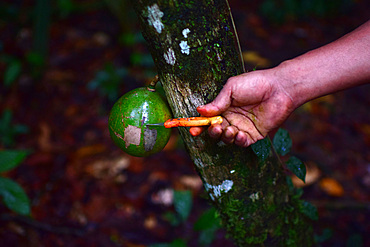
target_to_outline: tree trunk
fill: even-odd
[[[142,28],[143,36],[147,41],[161,81],[174,116],[179,117],[197,116],[196,107],[212,101],[229,77],[242,73],[244,69],[236,33],[229,6],[226,0],[134,0],[133,2]],[[284,170],[279,159],[271,148],[267,157],[257,156],[251,148],[241,148],[234,145],[226,145],[221,142],[216,142],[205,133],[198,137],[192,137],[186,128],[179,128],[183,140],[214,206],[218,209],[224,226],[229,234],[238,246],[312,246],[312,228],[307,217],[302,212],[301,201],[291,193],[292,189],[287,186]]]

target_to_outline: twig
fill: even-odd
[[[340,210],[347,209],[366,210],[370,210],[370,203],[368,202],[345,201],[321,201],[316,200],[312,201],[309,201],[317,207],[319,208],[323,208]]]
[[[65,227],[54,226],[46,223],[40,222],[28,217],[19,215],[1,214],[0,216],[0,220],[3,221],[13,221],[25,224],[32,227],[37,229],[54,233],[59,234],[69,235],[82,236],[86,234],[86,228],[80,229]]]

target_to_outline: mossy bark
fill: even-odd
[[[243,72],[243,65],[230,10],[226,0],[200,0],[196,1],[184,0],[135,0],[133,3],[141,25],[143,35],[147,42],[156,66],[160,80],[164,88],[170,105],[175,117],[197,116],[196,107],[212,101],[229,77]],[[297,196],[292,195],[292,189],[288,187],[283,168],[278,158],[271,148],[267,157],[258,157],[251,148],[241,148],[234,145],[226,145],[221,142],[215,142],[205,133],[198,137],[192,137],[186,128],[179,128],[183,140],[208,193],[212,202],[219,212],[224,226],[229,234],[238,246],[312,246],[312,230],[308,219],[302,212],[301,202]]]

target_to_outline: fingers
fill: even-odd
[[[220,139],[221,136],[223,132],[223,127],[219,124],[214,124],[216,125],[212,125],[208,128],[208,132],[211,138],[216,139]]]
[[[211,138],[223,141],[226,144],[230,144],[234,143],[234,144],[242,147],[246,147],[254,143],[255,142],[253,138],[247,133],[243,131],[239,131],[235,126],[227,126],[224,130],[221,125],[214,125],[214,126],[209,127],[208,132]]]
[[[198,107],[197,110],[201,115],[209,117],[219,115],[228,109],[231,104],[231,88],[226,85],[225,86],[211,103],[201,106]]]
[[[211,125],[208,129],[209,135],[214,139],[220,139],[221,136],[223,132],[223,129],[221,125],[217,124],[213,125]],[[189,130],[190,134],[193,136],[198,136],[206,130],[206,127],[191,127]]]
[[[190,134],[193,136],[199,136],[205,129],[206,131],[206,127],[191,127],[189,130]]]
[[[224,131],[222,137],[221,135],[221,139],[225,144],[229,144],[233,143],[238,132],[238,129],[236,127],[232,126],[227,126]]]
[[[230,144],[234,143],[234,144],[242,147],[246,147],[256,142],[255,141],[248,133],[247,133],[243,131],[239,131],[235,126],[228,126],[224,127],[219,124],[214,124],[216,125],[213,125],[208,128],[208,132],[211,138],[222,141],[226,144]],[[188,130],[192,136],[197,136],[204,132],[206,129],[206,127],[192,127]]]
[[[235,139],[234,143],[239,146],[246,147],[250,145],[251,144],[252,144],[250,140],[249,142],[250,138],[246,133],[242,131],[239,131],[236,136]]]

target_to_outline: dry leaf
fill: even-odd
[[[52,142],[51,141],[51,130],[49,125],[44,122],[41,122],[39,125],[40,130],[40,134],[38,137],[38,145],[41,151],[46,152],[50,152],[53,146]]]
[[[193,176],[185,175],[180,178],[180,184],[181,182],[184,186],[193,190],[199,190],[202,186],[203,184],[199,176]]]
[[[152,216],[147,217],[144,222],[144,227],[147,229],[154,229],[157,225],[157,220],[155,216],[151,215]]]
[[[254,51],[246,51],[242,53],[243,59],[245,62],[250,64],[255,65],[260,68],[265,68],[270,66],[270,61],[266,58],[262,57],[258,52]]]
[[[320,181],[319,185],[321,189],[329,195],[332,196],[339,197],[343,196],[344,192],[344,190],[341,184],[336,180],[332,178],[324,178]]]
[[[109,158],[98,160],[90,164],[88,164],[85,170],[87,173],[95,177],[100,179],[109,177],[110,178],[114,178],[116,182],[123,182],[127,179],[120,173],[124,170],[129,166],[129,160],[130,159],[125,156],[114,158]]]
[[[106,147],[102,144],[93,144],[95,145],[86,146],[79,148],[75,153],[75,158],[81,158],[85,157],[90,156],[104,152],[106,149]]]

